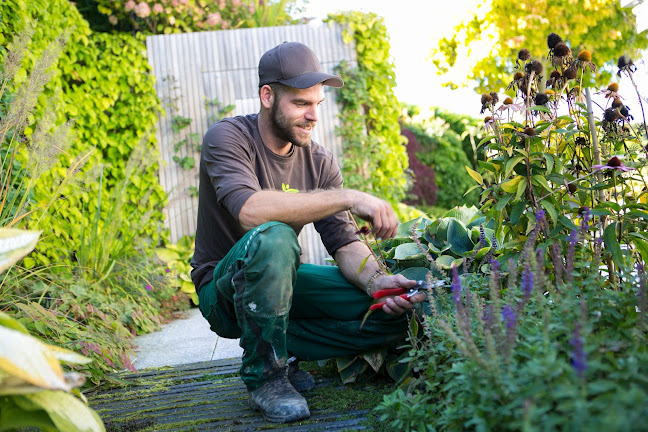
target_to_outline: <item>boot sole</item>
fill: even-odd
[[[251,408],[256,411],[259,411],[261,414],[267,421],[275,423],[287,423],[305,419],[310,417],[310,412],[307,408],[306,412],[292,417],[282,416],[273,416],[268,414],[261,409],[252,399],[253,398],[248,397],[248,401]]]

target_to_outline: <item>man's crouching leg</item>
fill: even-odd
[[[239,262],[240,269],[233,276],[232,280],[235,290],[235,305],[237,320],[242,331],[241,345],[244,350],[241,371],[241,377],[248,389],[250,406],[254,409],[258,409],[269,422],[289,422],[307,418],[310,414],[306,400],[295,390],[288,380],[286,333],[297,269],[300,261],[300,250],[296,235],[293,229],[287,225],[279,223],[268,223],[254,229],[245,244],[247,251],[243,260]]]

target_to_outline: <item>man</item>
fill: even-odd
[[[424,299],[423,293],[408,299],[388,297],[382,310],[372,314],[360,330],[360,324],[372,301],[370,294],[379,289],[414,286],[415,282],[398,275],[386,275],[372,258],[362,266],[370,251],[358,238],[347,215],[347,210],[370,223],[375,237],[394,238],[399,223],[389,203],[362,192],[342,188],[342,176],[333,155],[310,139],[318,118],[318,107],[324,100],[324,86],[341,87],[344,82],[338,77],[323,73],[319,62],[312,50],[303,44],[285,42],[266,52],[259,61],[259,81],[260,113],[225,119],[212,126],[204,136],[200,167],[199,208],[192,276],[198,292],[201,312],[216,333],[225,338],[239,338],[244,351],[240,376],[248,388],[250,405],[271,422],[288,422],[306,418],[310,415],[306,400],[297,392],[312,388],[313,380],[308,373],[298,369],[296,362],[288,364],[289,357],[313,360],[358,353],[402,339],[406,333],[407,318],[402,314]],[[300,248],[296,236],[303,226],[312,222],[338,267],[300,264]]]

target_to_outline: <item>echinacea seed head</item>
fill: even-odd
[[[583,62],[591,62],[592,58],[592,57],[591,53],[587,50],[583,50],[578,54],[577,59]]]
[[[499,101],[499,97],[497,93],[497,92],[492,91],[489,93],[492,99],[492,103],[494,104],[498,102]]]
[[[617,108],[619,108],[623,106],[623,104],[620,98],[614,98],[612,105],[612,107]]]
[[[565,57],[570,55],[571,54],[571,50],[567,45],[562,42],[559,42],[554,48],[554,55],[558,57]]]
[[[492,117],[490,116],[486,116],[484,119],[484,123],[489,123],[492,119]]]
[[[622,163],[620,159],[616,156],[612,156],[607,163],[607,166],[612,167],[618,167],[622,165]]]
[[[534,101],[536,105],[544,105],[549,102],[549,97],[547,94],[543,93],[539,93],[537,94],[536,95]]]
[[[524,129],[524,134],[530,137],[536,135],[536,133],[535,129],[531,127],[528,127]]]
[[[549,49],[554,49],[558,43],[561,43],[562,41],[561,37],[555,33],[554,34],[553,32],[548,35],[547,40],[547,44]]]
[[[570,183],[569,185],[568,183],[568,188],[569,192],[573,194],[574,193],[576,192],[578,188],[576,184],[572,183]]]
[[[620,118],[617,109],[610,107],[611,108],[607,108],[604,112],[604,120],[608,122],[612,122],[617,120]]]
[[[513,101],[511,97],[507,97],[503,102],[504,105],[509,105],[513,104]]]
[[[614,82],[607,87],[607,91],[608,90],[612,92],[617,92],[619,88],[619,87],[618,83]]]
[[[563,72],[563,77],[567,79],[575,79],[577,76],[577,72],[575,68],[571,67],[570,67]]]
[[[518,53],[518,59],[524,61],[525,61],[529,60],[531,56],[529,50],[525,48],[522,48]]]
[[[550,78],[557,79],[561,78],[562,75],[561,75],[560,71],[556,70],[552,70],[550,74]]]
[[[544,94],[545,94],[551,98],[552,97],[556,94],[555,93],[554,91],[550,89],[546,89],[544,92]]]
[[[513,79],[516,81],[521,79],[526,75],[523,72],[519,71],[518,71],[514,73]]]
[[[486,93],[485,93],[481,95],[481,104],[483,105],[489,103],[491,103],[493,100],[492,96],[490,94]]]
[[[542,74],[543,67],[541,62],[537,60],[533,60],[525,65],[525,71],[530,74],[532,72],[533,72],[538,76]]]
[[[632,61],[630,57],[626,55],[623,55],[619,57],[617,65],[619,69],[622,69],[632,64]]]

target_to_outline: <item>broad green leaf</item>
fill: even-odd
[[[397,231],[396,238],[410,238],[412,234],[412,228],[417,224],[417,236],[420,236],[424,232],[428,225],[432,223],[431,219],[425,216],[421,216],[401,224],[399,224]]]
[[[515,198],[516,200],[520,199],[520,198],[524,193],[525,192],[528,185],[526,178],[523,178],[521,182],[518,183],[517,190]]]
[[[62,391],[41,391],[41,392],[25,395],[21,398],[28,400],[35,405],[46,411],[52,421],[60,431],[73,432],[106,432],[103,423],[97,413],[75,397]],[[19,406],[20,404],[18,397],[16,401]]]
[[[472,178],[478,183],[481,185],[484,183],[482,176],[476,171],[471,168],[467,166],[465,166],[465,168],[470,176]]]
[[[155,251],[156,256],[162,261],[166,264],[181,259],[181,258],[180,254],[176,251],[171,250],[168,248],[157,248]]]
[[[515,193],[518,187],[518,184],[525,178],[522,176],[518,176],[514,178],[505,182],[500,185],[503,190],[509,193]]]
[[[511,211],[509,218],[512,225],[517,225],[524,210],[526,206],[526,202],[524,201],[518,201]]]
[[[545,199],[540,201],[541,206],[543,207],[555,225],[557,223],[558,217],[558,213],[556,209],[552,203],[547,199]]]
[[[532,183],[534,184],[542,187],[548,191],[552,191],[552,189],[548,183],[545,177],[540,175],[534,175],[530,178],[532,178]]]
[[[398,273],[410,280],[426,280],[427,276],[430,271],[427,267],[411,267],[404,270]]]
[[[560,215],[558,218],[559,223],[569,230],[569,231],[573,230],[577,230],[578,228],[570,219],[563,215]]]
[[[397,246],[395,252],[394,259],[399,260],[414,259],[422,257],[426,257],[424,253],[418,245],[414,243],[405,243]]]
[[[611,253],[613,261],[619,268],[623,268],[624,262],[621,248],[617,239],[616,234],[616,229],[617,223],[613,222],[605,228],[603,238],[605,245],[606,249]]]
[[[70,379],[66,379],[56,354],[54,350],[34,337],[5,327],[0,327],[0,339],[2,343],[0,347],[0,371],[7,373],[8,377],[0,383],[0,395],[32,392],[44,389],[70,391],[77,382],[78,376],[70,376]]]
[[[31,231],[9,228],[0,228],[0,272],[2,272],[32,251],[36,244],[42,231]]]
[[[451,270],[454,262],[455,262],[455,258],[453,256],[449,255],[443,255],[438,257],[435,261],[437,265],[443,269],[450,270]]]
[[[639,251],[644,262],[648,262],[648,243],[645,239],[634,237],[631,241],[635,246],[638,251]]]
[[[536,106],[532,106],[525,109],[531,111],[541,111],[547,113],[551,113],[551,110],[547,107],[540,105],[534,105]]]
[[[463,225],[459,221],[455,219],[451,219],[448,229],[448,242],[450,243],[452,252],[458,255],[463,255],[467,251],[472,250],[474,246],[470,239],[469,233]]]
[[[552,172],[554,164],[554,156],[548,153],[543,153],[546,163],[546,168],[547,174],[550,174]]]
[[[496,211],[501,212],[511,199],[514,196],[510,195],[506,195],[501,199],[499,200],[495,207]]]
[[[474,206],[469,207],[463,206],[458,206],[446,212],[443,216],[443,218],[453,218],[459,221],[464,225],[466,225],[472,221],[479,213],[479,210]]]
[[[505,169],[504,174],[505,177],[508,177],[511,172],[517,164],[525,159],[525,157],[523,156],[515,156],[507,161],[505,165]]]
[[[0,325],[11,329],[16,330],[25,334],[29,334],[28,330],[18,321],[5,313],[0,311]]]
[[[648,212],[641,211],[637,210],[633,210],[625,214],[626,217],[639,218],[645,219],[648,220]]]

